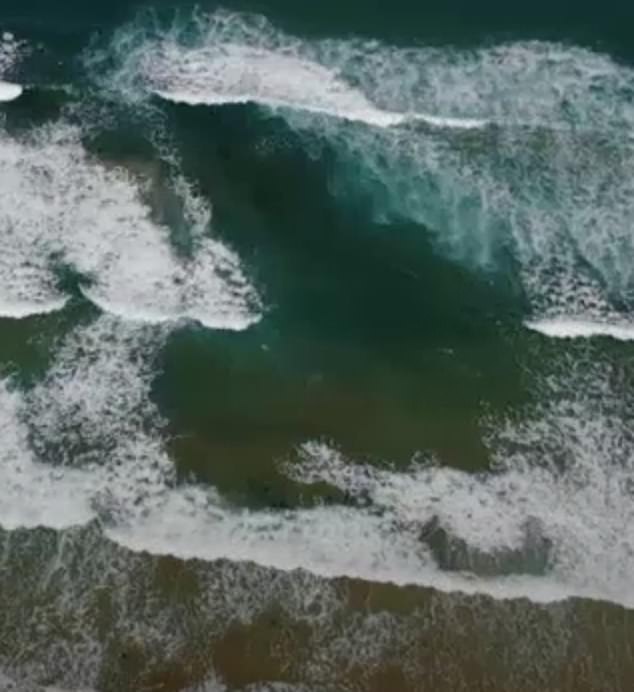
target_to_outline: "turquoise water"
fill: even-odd
[[[631,639],[634,447],[632,380],[634,325],[634,50],[629,33],[633,11],[623,3],[612,11],[459,3],[436,9],[405,3],[266,3],[156,3],[3,3],[0,9],[0,379],[0,608],[0,688],[23,690],[459,690],[626,690],[634,679],[628,645]]]

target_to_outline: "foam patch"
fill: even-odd
[[[67,299],[58,287],[58,272],[67,266],[81,276],[83,293],[104,310],[138,321],[157,322],[186,319],[198,321],[208,327],[237,330],[244,329],[259,319],[259,300],[243,273],[237,255],[208,235],[210,214],[197,200],[192,208],[199,217],[191,227],[195,250],[190,258],[180,257],[169,243],[169,229],[153,223],[134,179],[123,169],[104,166],[90,159],[81,144],[77,130],[57,124],[42,130],[22,142],[3,136],[0,140],[0,236],[4,250],[0,259],[0,308],[5,316],[18,317],[60,309]]]

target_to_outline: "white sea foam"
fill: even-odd
[[[173,252],[166,243],[159,245],[140,247],[137,239],[132,239],[131,253],[125,253],[124,245],[115,267],[109,270],[97,286],[82,287],[82,293],[102,309],[130,320],[144,322],[168,322],[183,319],[195,320],[211,328],[235,330],[242,330],[258,319],[257,314],[250,309],[257,303],[253,292],[242,274],[237,256],[220,243],[211,239],[202,239],[192,260],[180,263],[174,260]]]
[[[500,125],[601,127],[634,119],[634,106],[625,100],[615,109],[604,97],[631,87],[631,76],[605,56],[577,48],[541,42],[522,42],[475,50],[455,50],[450,47],[394,47],[380,42],[355,39],[308,40],[283,33],[261,16],[220,11],[209,14],[198,13],[167,28],[151,24],[147,16],[119,31],[109,49],[119,64],[110,79],[131,98],[139,98],[149,91],[189,103],[223,104],[249,101],[328,113],[344,119],[364,121],[385,128],[415,117],[443,127],[472,128],[491,122]],[[95,55],[87,60],[94,67]]]
[[[154,357],[166,334],[165,328],[151,326],[139,326],[109,315],[105,315],[89,325],[76,327],[60,346],[55,361],[42,382],[24,396],[22,416],[28,426],[32,446],[41,457],[56,465],[63,476],[68,468],[82,473],[85,479],[84,493],[77,493],[77,502],[89,506],[93,517],[101,517],[109,521],[127,521],[141,510],[141,498],[147,508],[172,483],[174,470],[163,448],[160,418],[149,397]]]
[[[134,99],[151,92],[165,99],[192,105],[213,105],[255,103],[273,108],[291,109],[384,128],[420,121],[437,128],[473,129],[486,126],[488,120],[455,114],[428,112],[424,107],[388,109],[374,100],[372,92],[356,86],[356,74],[344,71],[347,54],[335,55],[329,43],[317,44],[305,43],[276,31],[261,18],[219,12],[213,15],[197,17],[194,30],[197,40],[192,42],[186,31],[173,30],[148,39],[145,32],[140,33],[140,42],[135,43],[135,28],[124,30],[114,42],[114,52],[121,51],[122,65],[113,78],[116,87]]]
[[[585,338],[597,336],[607,336],[617,340],[626,341],[634,340],[634,324],[626,324],[597,322],[580,319],[562,317],[551,319],[544,319],[526,322],[526,326],[547,336],[559,338]]]
[[[7,102],[12,101],[18,98],[23,92],[23,88],[19,85],[4,81],[0,81],[0,102]]]
[[[270,51],[242,46],[207,47],[189,53],[169,44],[155,54],[143,54],[144,63],[139,66],[148,76],[151,88],[164,98],[191,104],[223,104],[251,102],[302,109],[382,126],[388,126],[402,122],[404,116],[384,112],[372,105],[362,93],[349,87],[330,70],[318,64]]]
[[[60,297],[59,299],[36,301],[25,299],[24,301],[16,300],[0,303],[0,316],[12,319],[21,319],[30,316],[40,314],[48,314],[63,309],[67,302],[66,297]]]
[[[431,116],[419,113],[392,112],[378,108],[361,91],[350,86],[334,71],[315,62],[262,49],[257,49],[229,44],[221,47],[211,46],[185,53],[179,46],[169,45],[160,46],[156,53],[143,53],[142,62],[138,67],[148,79],[148,88],[163,98],[192,105],[217,105],[253,102],[275,108],[288,108],[326,115],[379,127],[391,127],[418,120],[437,127],[469,129],[484,126],[486,122],[481,120]]]
[[[124,169],[104,166],[90,159],[79,141],[79,133],[61,125],[42,130],[25,141],[17,141],[4,136],[0,140],[0,238],[4,246],[0,260],[0,305],[5,316],[19,317],[28,314],[46,312],[63,306],[66,297],[59,291],[57,278],[60,268],[69,267],[81,276],[83,293],[104,309],[135,319],[150,321],[196,320],[212,328],[243,329],[258,319],[258,298],[243,273],[237,256],[226,247],[209,236],[210,213],[201,200],[191,199],[185,213],[194,209],[197,216],[190,224],[195,240],[191,257],[180,257],[171,246],[168,229],[153,222],[148,209],[142,201],[139,186]]]
[[[134,325],[108,314],[90,324],[76,327],[60,345],[54,362],[43,380],[30,390],[23,393],[5,380],[0,391],[0,422],[4,443],[0,471],[1,481],[0,522],[5,529],[44,526],[60,529],[84,524],[98,517],[107,522],[128,522],[151,509],[155,501],[168,490],[174,479],[174,469],[163,447],[160,418],[149,397],[153,358],[166,333],[164,328]]]
[[[28,428],[22,419],[22,397],[6,380],[0,383],[0,430],[3,442],[0,454],[0,522],[5,529],[43,525],[59,528],[84,522],[90,519],[92,514],[86,500],[86,487],[90,487],[92,480],[83,474],[70,470],[63,472],[38,461],[30,446],[28,439]]]

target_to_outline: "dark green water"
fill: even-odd
[[[0,106],[0,582],[0,690],[629,690],[634,681],[631,652],[634,560],[634,400],[632,396],[634,317],[634,9],[626,2],[607,7],[554,4],[378,2],[97,3],[3,0],[0,17],[0,79],[24,85],[23,95]]]

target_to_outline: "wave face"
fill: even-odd
[[[69,126],[49,126],[19,141],[4,135],[0,139],[0,205],[3,211],[0,223],[3,252],[0,261],[0,310],[4,316],[19,317],[61,309],[67,300],[59,286],[59,271],[67,267],[81,276],[83,294],[104,310],[136,320],[155,322],[185,319],[196,320],[208,327],[239,330],[258,320],[258,298],[242,272],[238,258],[225,246],[207,235],[211,212],[192,197],[188,208],[195,215],[190,221],[193,249],[191,257],[179,257],[170,244],[169,229],[152,222],[149,210],[141,199],[142,188],[125,169],[105,166],[91,159],[82,146],[79,132]]]
[[[350,39],[311,41],[284,34],[262,17],[220,12],[199,15],[166,29],[129,26],[119,32],[111,47],[117,60],[109,82],[128,98],[139,100],[153,93],[177,102],[213,106],[249,102],[276,109],[298,130],[320,133],[325,144],[336,147],[340,160],[333,187],[346,197],[355,186],[373,190],[376,219],[388,221],[405,217],[426,226],[443,252],[484,272],[510,271],[518,275],[529,306],[531,325],[539,320],[614,323],[629,328],[634,293],[632,223],[634,144],[631,134],[634,123],[634,72],[605,56],[584,49],[546,42],[522,42],[471,50],[446,48],[396,48],[379,42]],[[587,335],[587,330],[574,330],[576,335]],[[615,334],[611,329],[591,333]]]

